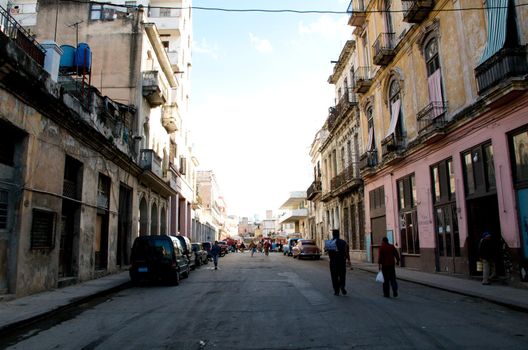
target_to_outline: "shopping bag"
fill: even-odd
[[[482,272],[483,270],[483,262],[480,260],[479,259],[476,263],[476,271],[478,272]]]
[[[377,274],[376,278],[376,282],[383,283],[384,283],[384,279],[383,274],[380,270]]]

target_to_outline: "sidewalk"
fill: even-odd
[[[479,280],[473,280],[462,277],[457,277],[439,274],[423,272],[419,271],[396,267],[396,273],[397,279],[415,283],[447,291],[478,298],[521,311],[528,312],[528,289],[516,288],[498,283],[486,286],[482,285]],[[356,269],[371,272],[374,274],[378,272],[378,265],[364,262],[353,261],[352,266]]]
[[[0,338],[3,333],[45,318],[49,317],[53,314],[72,306],[81,304],[93,298],[107,294],[121,289],[127,286],[130,280],[128,271],[126,271],[62,288],[47,291],[5,302],[0,302]]]
[[[25,325],[44,319],[71,306],[78,305],[88,301],[93,298],[114,292],[126,287],[129,282],[129,276],[127,271],[84,282],[79,284],[40,293],[5,302],[0,302],[0,336],[4,333]],[[482,299],[528,313],[528,289],[521,289],[498,284],[487,286],[481,285],[480,281],[412,270],[397,267],[396,275],[398,279],[415,283],[447,291]],[[372,272],[372,279],[378,270],[377,264],[354,261],[352,266],[358,270]]]

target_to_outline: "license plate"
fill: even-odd
[[[138,272],[140,273],[144,273],[148,272],[148,268],[146,267],[138,267]]]

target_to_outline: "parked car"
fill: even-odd
[[[321,255],[321,250],[317,246],[314,240],[308,239],[299,239],[296,244],[292,249],[292,253],[294,258],[310,257],[314,259],[319,259]]]
[[[180,282],[180,277],[188,277],[190,269],[187,259],[184,255],[182,247],[179,240],[174,237],[163,235],[154,235],[152,236],[140,236],[135,239],[132,247],[131,256],[131,266],[129,270],[129,274],[132,282],[137,283],[144,280],[156,281],[160,280],[172,283],[176,285]]]
[[[189,262],[190,269],[194,269],[196,265],[195,266],[195,261],[196,259],[195,254],[192,249],[191,243],[189,238],[185,236],[179,235],[175,236],[180,242],[183,248],[183,252],[184,256],[186,256]]]
[[[204,249],[201,243],[191,243],[193,252],[194,250],[195,256],[195,265],[198,266],[205,264],[208,264],[209,260],[208,258],[208,254]]]
[[[228,241],[218,241],[218,245],[220,246],[221,250],[220,256],[224,256],[225,254],[229,253],[229,246],[227,242]]]
[[[210,242],[202,242],[202,245],[204,249],[207,253],[207,256],[209,260],[212,260],[211,250],[212,246],[212,243]]]
[[[292,249],[296,244],[299,239],[300,238],[289,238],[286,244],[284,245],[283,246],[283,255],[293,256],[292,255]]]

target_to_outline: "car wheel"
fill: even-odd
[[[180,281],[180,273],[179,271],[175,271],[175,274],[172,280],[172,285],[176,286],[179,285]]]

